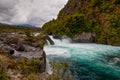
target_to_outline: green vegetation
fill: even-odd
[[[28,31],[26,31],[25,34],[26,35],[25,40],[28,41],[35,43],[36,41],[37,44],[31,46],[36,46],[40,48],[41,49],[43,49],[44,45],[46,41],[46,39],[44,35],[42,34],[40,34],[36,36],[34,36],[34,34]]]
[[[22,76],[19,78],[25,78],[25,77],[30,75],[33,74],[34,74],[34,75],[39,73],[39,74],[43,72],[44,72],[41,67],[42,61],[39,59],[34,59],[36,58],[30,59],[24,58],[20,58],[16,57],[18,58],[12,57],[11,57],[4,52],[2,50],[0,53],[0,80],[9,80],[7,78],[13,75],[17,77],[17,74],[12,74],[10,73],[15,73],[16,72],[20,74]]]
[[[62,35],[66,34],[67,35],[73,37],[73,36],[81,34],[83,32],[91,32],[96,34],[95,41],[99,43],[111,44],[118,43],[120,42],[120,23],[120,1],[118,0],[69,0],[68,2],[63,9],[59,12],[58,17],[57,19],[54,19],[50,21],[43,25],[42,31],[47,34],[51,34]]]
[[[53,61],[49,63],[53,66],[52,67],[53,74],[48,77],[48,80],[72,80],[72,75],[69,73],[68,68],[69,70],[69,65],[65,62],[64,62]]]
[[[32,73],[40,73],[44,71],[42,69],[41,71],[41,66],[42,62],[38,59],[33,59],[35,58],[28,60],[29,59],[25,59],[23,58],[22,60],[17,63],[16,67],[19,69],[25,71],[23,72]]]
[[[42,69],[41,71],[41,67],[42,61],[41,63],[40,59],[34,59],[36,58],[31,59],[23,58],[17,58],[19,59],[12,57],[11,57],[5,54],[0,54],[0,60],[1,64],[6,64],[3,66],[7,69],[12,69],[21,70],[23,72],[28,74],[29,73],[36,73],[40,72],[40,73],[44,71]]]
[[[3,67],[0,65],[0,80],[7,80],[7,75]]]
[[[34,58],[30,59],[24,58],[12,57],[8,55],[4,51],[0,51],[0,80],[19,80],[17,79],[22,80],[44,80],[42,79],[49,80],[72,80],[72,75],[70,75],[70,73],[68,71],[69,66],[68,65],[66,62],[61,63],[61,62],[54,61],[50,63],[52,68],[53,74],[51,75],[49,75],[45,73],[44,74],[41,72],[45,72],[41,69],[41,65],[42,63],[40,59],[36,59]]]

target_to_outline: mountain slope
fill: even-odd
[[[0,33],[3,32],[28,32],[26,31],[33,32],[40,32],[41,29],[36,27],[32,27],[29,25],[11,25],[3,23],[0,23]]]
[[[45,24],[44,24],[42,29],[45,33],[49,34],[53,34],[62,35],[66,34],[66,35],[74,37],[74,36],[79,35],[84,32],[87,33],[94,33],[96,34],[95,38],[95,42],[100,43],[111,44],[115,44],[120,42],[120,31],[119,33],[120,27],[120,1],[118,0],[84,0],[69,0],[68,2],[63,9],[59,12],[58,17],[56,20],[54,19],[50,21]]]

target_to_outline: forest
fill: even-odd
[[[59,13],[57,19],[53,19],[43,25],[42,31],[47,34],[62,35],[67,35],[71,37],[74,37],[75,35],[79,35],[84,32],[89,32],[94,33],[96,34],[95,38],[95,42],[98,43],[111,44],[115,43],[119,43],[120,41],[120,22],[120,1],[118,0],[69,0],[67,4],[65,6]]]

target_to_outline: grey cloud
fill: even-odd
[[[0,21],[3,22],[10,22],[11,18],[15,15],[14,7],[17,3],[17,1],[15,0],[16,1],[10,0],[1,0],[0,3]],[[13,2],[10,2],[11,1]]]
[[[56,18],[59,11],[62,7],[66,4],[67,0],[0,0],[0,22],[5,22],[13,24],[32,24],[37,26],[41,26],[46,22],[53,18]]]

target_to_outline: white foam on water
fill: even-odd
[[[113,61],[109,61],[105,58],[108,56],[109,58],[109,56],[120,55],[120,47],[113,46],[109,45],[96,44],[92,43],[70,43],[64,40],[63,41],[58,39],[53,39],[51,35],[50,37],[55,43],[55,45],[46,45],[44,46],[44,50],[46,53],[46,54],[48,57],[58,59],[59,56],[62,60],[62,58],[66,59],[70,58],[68,59],[72,61],[74,62],[71,62],[70,64],[72,68],[71,69],[75,68],[74,69],[73,71],[80,71],[79,67],[76,67],[75,65],[80,64],[86,64],[83,66],[79,66],[83,68],[83,69],[87,69],[89,66],[91,70],[92,69],[95,74],[97,73],[105,75],[112,76],[113,78],[116,77],[118,78],[118,80],[120,79],[119,75],[120,73],[120,68],[114,65],[119,62],[120,62],[120,58],[116,58],[116,57],[111,60]],[[72,63],[73,63],[75,62],[73,61],[77,61],[77,62],[74,66]],[[88,75],[93,78],[94,77],[90,75],[92,74]],[[93,72],[88,72],[91,73]],[[98,79],[93,79],[96,80]],[[55,58],[56,57],[58,58]],[[108,78],[109,80],[109,77]]]
[[[61,57],[70,57],[72,55],[69,54],[69,50],[62,48],[61,48],[54,46],[47,46],[47,44],[44,48],[44,49],[46,53],[46,55],[53,55]]]
[[[54,41],[55,45],[47,46],[47,44],[44,48],[45,51],[47,55],[55,55],[61,57],[70,57],[74,54],[79,56],[79,57],[83,56],[82,57],[88,58],[92,57],[93,58],[100,55],[101,54],[106,54],[104,55],[108,54],[106,55],[119,51],[120,49],[120,47],[118,47],[107,45],[98,44],[90,43],[70,43],[70,39],[64,38],[66,39],[61,40],[57,39],[54,39],[51,35],[50,38]]]
[[[58,39],[54,39],[53,36],[48,36],[54,41],[55,45],[65,44],[69,44],[71,41],[71,39],[69,38]]]
[[[61,40],[59,39],[54,39],[53,36],[48,36],[52,39],[50,40],[53,40],[55,44],[61,44]]]
[[[47,41],[47,45],[51,46],[50,45],[50,44],[48,40],[45,41]]]

